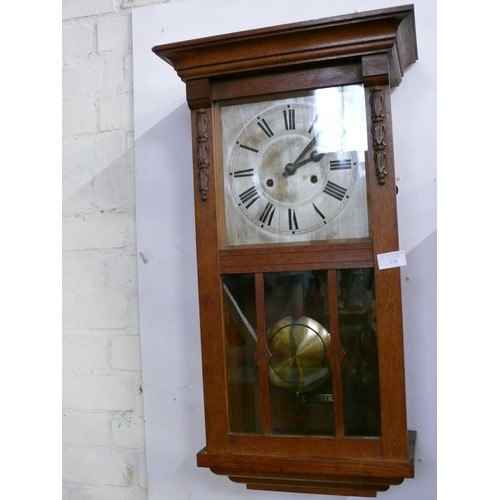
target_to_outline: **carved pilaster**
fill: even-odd
[[[386,154],[385,150],[387,146],[385,142],[385,135],[386,131],[385,120],[386,119],[384,98],[381,87],[372,87],[370,98],[371,110],[372,134],[374,157],[377,177],[380,185],[385,184],[385,178],[388,174],[386,167]]]
[[[196,110],[197,116],[196,115],[197,149],[197,158],[199,182],[199,189],[202,201],[206,201],[208,196],[209,176],[209,157],[208,134],[208,119],[205,109]]]

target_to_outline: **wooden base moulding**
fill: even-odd
[[[351,458],[347,457],[328,460],[310,457],[306,459],[292,456],[229,454],[211,454],[204,448],[197,454],[197,466],[208,467],[215,474],[228,476],[234,482],[246,484],[248,489],[286,492],[363,497],[376,497],[377,492],[385,491],[392,485],[401,484],[405,478],[414,478],[414,455],[416,440],[416,431],[408,431],[408,461],[385,460],[381,458]],[[308,470],[314,470],[314,473],[304,473],[304,464],[307,460]]]

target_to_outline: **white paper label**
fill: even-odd
[[[399,251],[389,252],[377,255],[379,269],[385,269],[404,266],[406,265],[406,258],[404,249]]]

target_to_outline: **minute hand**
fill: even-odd
[[[306,146],[293,163],[288,163],[285,168],[282,174],[286,177],[287,176],[293,175],[298,168],[311,161],[315,162],[319,161],[323,157],[325,153],[319,153],[315,150],[311,151],[308,157],[306,156],[309,152],[315,145],[317,141],[318,135],[316,135]]]

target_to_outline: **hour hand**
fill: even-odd
[[[317,162],[321,160],[325,153],[319,153],[315,150],[311,150],[316,144],[318,136],[315,136],[306,146],[293,163],[288,163],[285,167],[283,172],[283,176],[288,176],[293,175],[298,168],[310,162]],[[310,152],[311,151],[309,156],[305,156]]]

